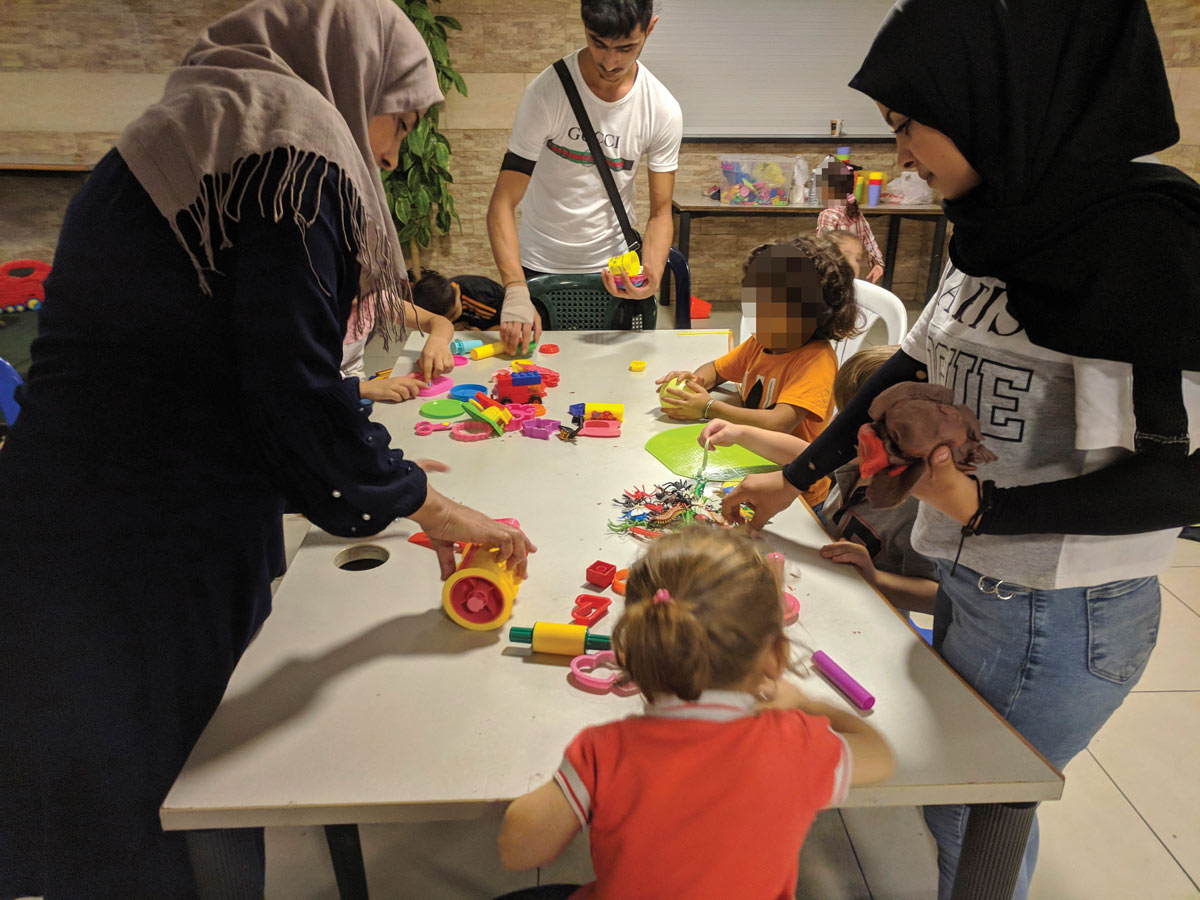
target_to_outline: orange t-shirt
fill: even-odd
[[[836,354],[829,341],[815,339],[796,350],[779,353],[771,353],[753,335],[713,364],[720,379],[742,383],[742,402],[749,409],[770,409],[780,403],[796,406],[807,414],[791,433],[810,443],[823,431],[833,411],[833,385],[838,366]],[[830,489],[830,479],[823,478],[801,494],[811,507],[824,500]]]
[[[791,709],[753,713],[754,696],[736,691],[707,691],[694,703],[668,698],[646,708],[647,714],[585,729],[570,744],[555,778],[589,836],[596,881],[575,892],[570,900],[661,900],[666,897],[693,900],[785,900],[794,897],[800,847],[818,809],[845,799],[853,766],[847,743],[830,729],[828,720]]]

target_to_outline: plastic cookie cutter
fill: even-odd
[[[621,433],[621,423],[616,420],[595,419],[584,422],[579,434],[585,437],[619,437]]]
[[[448,392],[452,387],[454,383],[450,377],[442,375],[437,377],[429,384],[418,389],[418,396],[425,397],[430,397],[439,395]]]
[[[572,611],[572,620],[575,624],[591,626],[605,616],[612,602],[611,598],[606,597],[596,594],[580,594],[576,598],[574,607]]]
[[[535,418],[522,422],[522,429],[524,436],[548,440],[559,428],[561,424],[559,420],[540,418]]]
[[[570,663],[570,679],[581,689],[595,693],[606,693],[611,692],[620,696],[631,696],[639,692],[637,685],[630,682],[620,682],[622,673],[617,664],[615,654],[610,650],[604,650],[593,654],[577,655]],[[596,672],[602,669],[607,670],[602,676]]]
[[[791,625],[798,621],[801,609],[798,599],[792,594],[784,591],[782,599],[784,621],[785,625]]]
[[[476,421],[456,422],[451,429],[451,439],[463,442],[475,442],[489,439],[496,433],[489,423]]]
[[[436,431],[452,431],[452,426],[448,423],[435,423],[428,421],[420,421],[415,424],[414,430],[416,435],[421,436],[427,436]]]

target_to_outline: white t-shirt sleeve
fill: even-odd
[[[547,68],[530,83],[524,92],[518,108],[508,146],[508,150],[518,156],[536,162],[551,133],[552,124],[547,102],[548,78],[553,80],[553,86],[562,91],[561,85],[552,68]]]
[[[901,344],[901,350],[908,356],[920,362],[929,364],[927,339],[930,323],[936,309],[936,299],[928,302],[917,321],[904,338]]]
[[[678,167],[678,160],[681,143],[683,119],[681,109],[677,101],[668,95],[662,104],[670,110],[664,109],[662,128],[657,128],[654,141],[647,149],[647,164],[650,171],[659,172],[675,172]]]

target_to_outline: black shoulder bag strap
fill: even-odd
[[[614,209],[625,240],[630,250],[640,251],[642,247],[642,236],[632,227],[627,211],[621,198],[604,154],[588,117],[576,84],[568,69],[565,59],[560,59],[552,64],[562,84],[577,121],[589,148],[595,165]]]

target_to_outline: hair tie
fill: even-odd
[[[654,596],[654,603],[664,603],[669,604],[674,602],[668,590],[663,588],[657,590]]]

